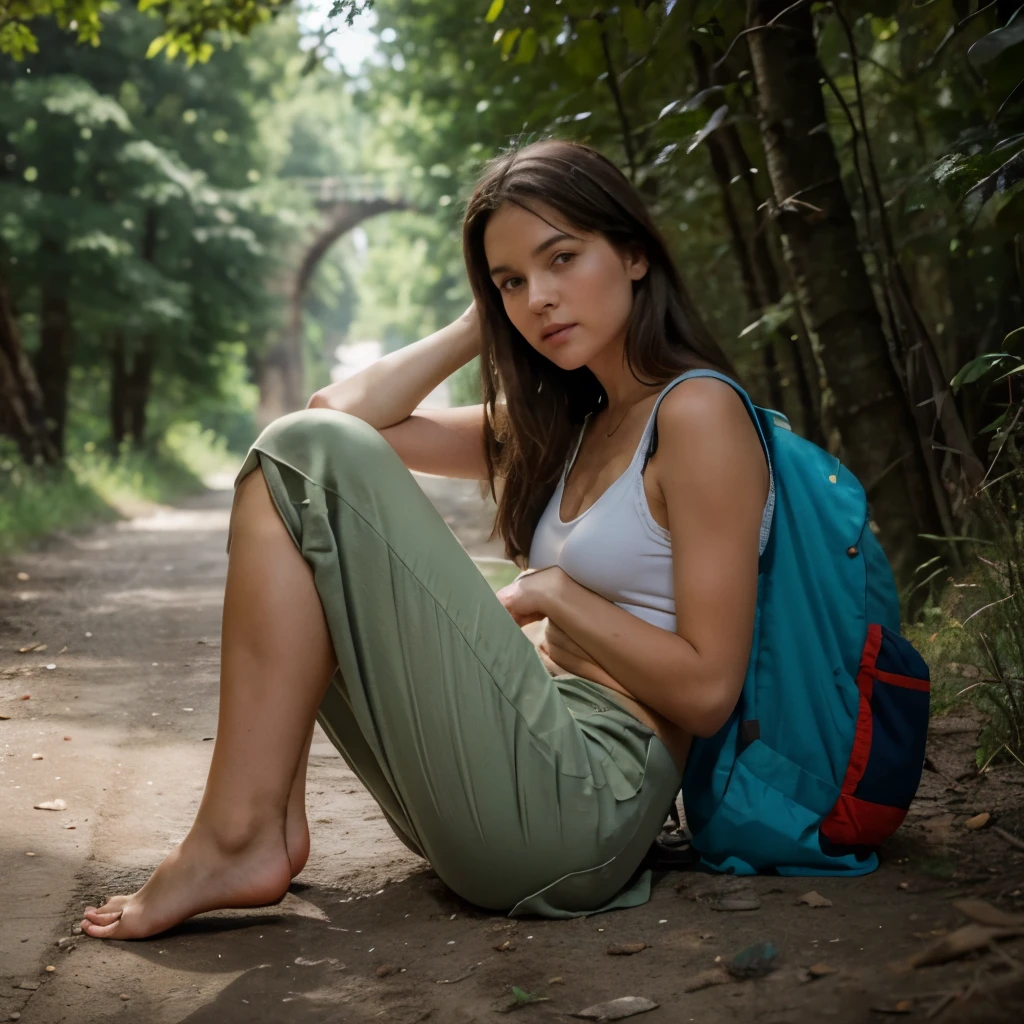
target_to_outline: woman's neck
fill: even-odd
[[[587,366],[603,388],[607,399],[606,409],[613,415],[617,412],[624,410],[658,390],[661,386],[646,384],[636,378],[627,364],[623,345],[618,345],[612,353],[607,348]]]

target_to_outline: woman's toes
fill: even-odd
[[[117,921],[122,915],[123,911],[119,910],[107,913],[100,911],[87,911],[85,917],[92,923],[100,925],[106,925]]]
[[[96,924],[88,920],[82,921],[82,929],[88,936],[99,938],[105,938],[116,937],[115,933],[120,926],[120,917],[118,919],[109,924],[103,925]]]

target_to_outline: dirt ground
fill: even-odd
[[[1000,767],[978,777],[972,766],[977,721],[947,718],[934,723],[924,783],[906,824],[886,848],[881,870],[863,879],[730,878],[689,871],[660,871],[648,906],[567,922],[509,919],[479,911],[458,899],[392,835],[374,804],[321,733],[312,748],[308,793],[314,855],[282,905],[268,909],[208,914],[160,937],[140,943],[102,943],[73,933],[83,905],[137,886],[187,830],[200,798],[215,729],[220,618],[230,491],[222,489],[88,533],[57,538],[0,565],[0,945],[0,1017],[30,1024],[307,1022],[471,1024],[513,1008],[517,1022],[567,1020],[589,1006],[622,997],[642,997],[658,1005],[636,1018],[645,1024],[883,1020],[1022,1021],[1024,1010],[1024,773]],[[474,555],[498,554],[486,541],[486,511],[471,487],[425,479],[426,490]],[[768,976],[740,981],[724,968],[735,955],[761,942],[775,949]],[[914,968],[910,960],[956,933],[946,962]],[[610,955],[611,944],[647,944],[634,955]],[[964,822],[983,811],[992,817],[974,831]],[[816,907],[799,900],[813,890],[830,904]],[[64,800],[63,810],[34,810],[34,803]],[[986,918],[964,933],[969,916]]]

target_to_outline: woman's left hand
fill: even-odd
[[[496,596],[518,625],[522,627],[547,617],[550,608],[555,587],[561,582],[558,575],[565,576],[563,570],[556,565],[542,570],[527,570],[505,587],[498,591]]]
[[[621,687],[603,668],[594,661],[590,654],[569,637],[565,632],[549,619],[537,648],[544,658],[554,663],[562,672],[588,679],[621,691]]]

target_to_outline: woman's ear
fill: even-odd
[[[648,274],[649,264],[645,254],[641,249],[636,249],[627,254],[627,271],[631,280],[638,281]]]

